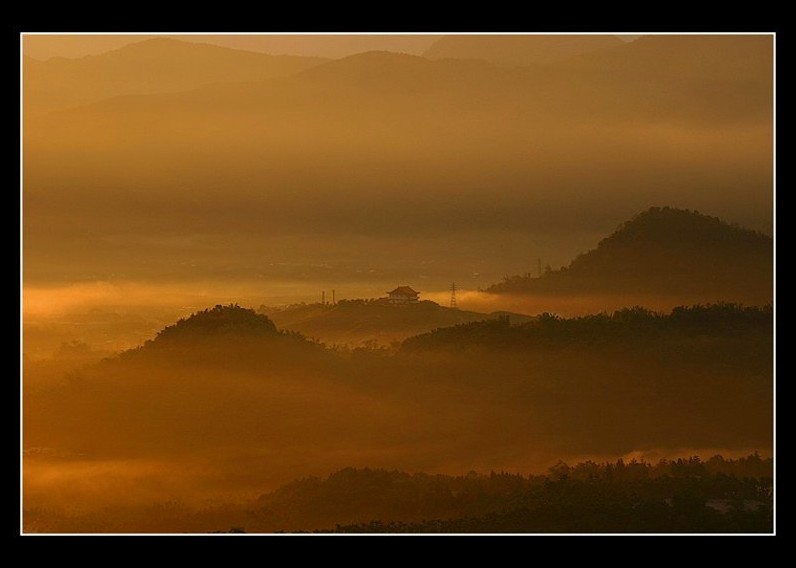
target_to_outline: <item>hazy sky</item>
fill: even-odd
[[[437,38],[404,36],[267,37],[233,36],[201,38],[215,47],[175,40],[138,41],[143,37],[25,37],[25,51],[36,58],[98,54],[92,58],[27,63],[25,68],[24,273],[27,286],[105,281],[233,281],[295,282],[297,290],[323,282],[375,290],[390,282],[443,290],[452,279],[483,287],[507,275],[533,271],[539,258],[555,267],[564,265],[635,214],[652,206],[688,207],[770,233],[772,221],[772,61],[770,36],[646,37],[630,43],[579,42],[576,47],[559,37],[501,48],[501,37],[449,44],[441,61],[419,57]],[[332,61],[227,50],[220,44],[260,51],[339,57],[377,47],[406,53],[365,53]],[[523,49],[545,65],[511,66]]]

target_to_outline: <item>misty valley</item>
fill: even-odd
[[[773,222],[773,41],[767,35],[418,35],[370,36],[214,35],[166,37],[27,34],[22,37],[23,125],[21,533],[309,534],[774,533],[775,276]]]
[[[88,531],[206,531],[237,527],[247,530],[328,530],[345,523],[453,521],[454,511],[466,516],[506,512],[512,501],[478,508],[440,509],[443,518],[428,518],[423,507],[394,516],[392,507],[364,503],[361,510],[323,516],[267,517],[253,494],[311,475],[321,476],[348,466],[433,473],[542,471],[550,462],[635,456],[633,463],[647,468],[646,456],[669,456],[684,451],[742,453],[750,448],[771,451],[771,308],[747,308],[724,304],[677,308],[666,316],[638,308],[566,320],[547,314],[513,325],[509,316],[434,330],[408,339],[396,348],[328,348],[295,332],[281,331],[265,316],[232,304],[203,311],[166,328],[143,346],[63,374],[62,380],[37,386],[35,375],[26,377],[25,428],[27,502],[26,519],[41,530],[59,532],[75,527]],[[699,488],[699,507],[704,508],[709,498],[733,499],[733,491]],[[658,505],[688,490],[673,484],[654,496]],[[661,518],[644,529],[628,523],[619,530],[669,530]],[[157,509],[169,504],[184,514],[165,518]],[[600,525],[573,525],[560,530],[596,530]],[[743,531],[764,527],[757,515]],[[478,525],[484,533],[505,527]],[[755,479],[770,479],[770,466]],[[333,506],[314,500],[313,509]],[[396,312],[416,306],[392,306]],[[229,510],[218,504],[230,499]]]

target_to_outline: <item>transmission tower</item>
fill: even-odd
[[[451,285],[451,293],[450,304],[450,308],[455,309],[457,309],[456,294],[456,286],[454,281]]]

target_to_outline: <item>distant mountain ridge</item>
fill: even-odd
[[[441,37],[424,52],[423,56],[432,59],[481,59],[500,66],[524,66],[553,63],[581,54],[623,45],[623,41],[612,35],[458,35]]]
[[[548,272],[540,277],[512,276],[486,290],[492,293],[650,292],[667,294],[714,293],[717,300],[770,302],[773,282],[773,239],[761,233],[730,225],[715,217],[707,216],[694,211],[662,207],[653,207],[628,221],[599,243],[596,248],[578,256],[566,267]]]
[[[54,58],[41,62],[25,56],[23,68],[24,100],[26,112],[42,112],[96,102],[114,96],[130,94],[150,94],[176,92],[218,82],[254,81],[292,74],[327,61],[319,57],[278,56],[165,38],[156,38],[134,43],[97,55],[91,55],[76,59]]]
[[[276,55],[288,55],[333,58],[344,57],[355,53],[378,49],[401,52],[420,54],[441,36],[427,35],[324,35],[246,34],[222,35],[183,34],[175,36],[167,35],[121,35],[47,35],[25,36],[23,48],[25,54],[40,60],[47,60],[56,57],[78,58],[93,54],[99,54],[132,43],[155,37],[177,39],[185,42],[210,44],[222,47]]]

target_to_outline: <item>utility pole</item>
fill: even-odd
[[[336,305],[335,292],[334,288],[332,291],[332,305]]]
[[[322,297],[321,304],[324,305],[325,305],[325,291],[326,290],[322,291]]]

